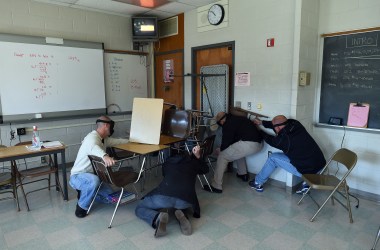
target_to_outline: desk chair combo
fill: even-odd
[[[20,209],[17,191],[16,178],[16,174],[12,165],[10,169],[3,168],[2,172],[0,174],[0,195],[2,195],[8,193],[12,194],[12,197],[8,197],[0,198],[0,201],[4,200],[13,199],[16,201],[18,211],[20,211]],[[2,149],[1,148],[5,148],[7,146],[1,145],[0,144],[0,150]]]
[[[350,201],[349,187],[346,180],[349,175],[356,165],[357,161],[357,155],[353,152],[345,148],[340,148],[342,149],[337,150],[329,160],[319,174],[306,174],[302,175],[303,180],[310,186],[308,190],[304,193],[301,198],[297,204],[299,205],[304,198],[308,196],[317,204],[318,208],[317,212],[310,218],[311,223],[320,212],[329,200],[331,199],[333,205],[335,200],[339,203],[348,211],[349,215],[350,223],[353,223]],[[310,195],[310,189],[330,191],[329,195],[327,197],[324,201],[322,205],[319,205],[315,199]],[[331,174],[338,171],[330,169],[333,162],[340,164],[336,166],[344,166],[345,170],[341,177]],[[346,200],[346,204],[340,201],[334,194],[338,193]]]
[[[371,250],[375,250],[376,248],[376,246],[379,240],[380,236],[380,227],[379,227],[375,240],[371,249]]]
[[[90,160],[95,173],[97,174],[101,181],[101,182],[91,203],[87,212],[89,214],[98,192],[103,184],[105,183],[118,188],[122,188],[119,196],[117,199],[116,205],[111,219],[108,228],[111,228],[114,217],[119,206],[121,202],[121,199],[125,190],[125,187],[131,184],[134,190],[136,196],[134,200],[138,197],[138,192],[133,184],[137,183],[140,175],[137,173],[128,169],[126,171],[122,168],[116,171],[114,171],[112,167],[106,167],[106,166],[102,158],[90,155],[88,156]]]

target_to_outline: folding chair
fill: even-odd
[[[0,198],[0,201],[4,200],[13,199],[16,201],[18,211],[20,211],[20,209],[17,191],[16,179],[16,175],[14,170],[13,165],[12,165],[10,170],[4,171],[4,167],[3,170],[0,174],[0,194],[3,195],[1,194],[11,193],[13,197],[8,197]],[[0,144],[0,148],[6,147],[7,146],[1,145]]]
[[[334,204],[334,199],[339,203],[348,211],[349,215],[350,223],[353,223],[350,201],[350,195],[348,191],[349,187],[348,187],[346,179],[349,175],[355,166],[357,161],[357,155],[353,152],[345,148],[340,148],[342,149],[337,150],[325,166],[320,172],[320,174],[306,174],[302,175],[303,180],[310,186],[308,190],[303,194],[297,205],[299,205],[304,198],[309,195],[312,200],[316,203],[319,209],[317,211],[310,220],[312,222],[326,204],[331,197],[332,204]],[[331,191],[327,198],[326,198],[321,206],[315,200],[310,194],[311,189]],[[340,178],[336,176],[338,171],[335,171],[335,175],[331,174],[330,175],[332,162],[336,162],[340,164],[336,166],[345,166],[346,170]],[[334,195],[338,193],[347,200],[345,205]]]
[[[371,249],[371,250],[375,250],[376,248],[376,246],[379,240],[380,236],[380,227],[379,227],[376,238],[375,239],[374,243]]]
[[[48,161],[46,165],[42,165],[37,167],[28,168],[25,160],[25,170],[20,170],[17,165],[16,161],[13,161],[14,168],[16,172],[16,174],[18,181],[18,186],[16,187],[21,187],[25,200],[28,212],[30,210],[29,207],[26,196],[31,193],[45,189],[50,190],[51,187],[56,187],[56,190],[61,192],[62,197],[64,197],[63,190],[60,183],[58,174],[59,174],[58,170],[58,166],[52,159],[51,155],[48,155]],[[44,187],[32,190],[28,192],[24,193],[24,185],[25,185],[41,181],[45,181],[43,180],[48,180],[48,185]],[[30,145],[33,143],[30,141],[21,142],[16,144],[16,146],[21,145]],[[55,185],[51,185],[51,176],[53,173],[55,176]],[[32,179],[29,181],[23,181],[26,179]]]
[[[87,212],[88,215],[97,195],[103,183],[105,183],[122,189],[116,203],[116,207],[115,208],[108,228],[111,228],[112,223],[117,210],[121,201],[125,188],[128,184],[132,184],[137,182],[139,178],[137,173],[133,171],[125,170],[113,171],[112,167],[106,167],[105,163],[104,163],[103,159],[95,156],[89,155],[90,160],[95,173],[97,174],[101,181],[101,182],[91,203]],[[133,184],[133,186],[136,196],[135,200],[139,194]]]

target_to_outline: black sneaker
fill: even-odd
[[[84,218],[87,214],[87,210],[83,209],[77,204],[76,207],[75,215],[79,218]]]
[[[251,180],[249,183],[249,186],[253,189],[254,189],[258,192],[263,192],[263,185],[256,183],[255,180]]]
[[[203,188],[205,191],[216,193],[222,193],[222,190],[220,189],[214,188],[214,187],[210,185],[210,187],[208,185],[204,185]],[[211,187],[211,189],[209,188]]]
[[[300,194],[301,195],[305,193],[310,187],[308,184],[304,183],[302,184],[302,188],[296,191],[296,194]]]

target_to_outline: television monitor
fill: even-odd
[[[132,37],[133,41],[154,41],[158,40],[158,32],[157,17],[132,17]]]

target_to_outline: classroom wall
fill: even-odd
[[[126,50],[132,50],[131,27],[130,18],[71,8],[61,6],[38,3],[28,0],[0,0],[0,33],[7,33],[24,35],[57,37],[67,39],[97,42],[103,42],[105,49]],[[41,140],[60,140],[68,146],[66,153],[66,161],[70,162],[74,161],[81,142],[86,134],[95,128],[95,124],[96,117],[91,118],[63,120],[51,122],[38,122],[18,124],[4,124],[0,125],[0,143],[9,146],[21,141],[26,141],[31,139],[31,127],[36,124],[39,127]],[[116,136],[125,137],[130,126],[130,116],[121,116],[112,117],[116,122]],[[17,137],[13,140],[10,140],[10,129],[16,130],[19,127],[25,127],[29,130],[25,136]],[[15,101],[21,102],[17,99],[17,93],[15,89]],[[33,163],[37,163],[40,160],[35,158]]]
[[[185,72],[191,72],[191,48],[229,41],[235,41],[235,72],[251,72],[251,87],[235,87],[235,93],[234,100],[242,102],[242,108],[246,108],[247,102],[252,101],[252,111],[272,117],[277,114],[282,114],[300,120],[310,132],[321,147],[327,158],[341,146],[344,131],[317,127],[313,126],[318,117],[321,65],[321,53],[322,47],[320,34],[379,26],[380,22],[380,2],[376,0],[275,0],[269,1],[251,0],[228,0],[228,27],[205,32],[197,32],[197,10],[185,13]],[[374,146],[379,140],[380,135],[353,131],[347,131],[342,145],[358,153],[359,161],[357,167],[349,180],[350,187],[357,193],[379,200],[380,190],[380,185],[378,181],[380,177],[380,151]],[[255,173],[259,172],[267,157],[267,151],[274,149],[266,145],[260,153],[248,158],[249,171]],[[278,170],[270,177],[288,187],[294,185],[298,182],[282,170]],[[311,81],[310,86],[298,86],[298,71],[306,71],[311,73]],[[190,79],[185,79],[186,98],[185,103],[186,108],[191,108],[191,84]],[[266,38],[275,38],[275,45],[272,49],[266,47]],[[255,108],[258,103],[262,104],[262,111]]]
[[[358,155],[358,162],[356,167],[349,178],[349,184],[351,188],[358,190],[367,194],[374,194],[375,199],[379,200],[380,190],[380,151],[378,146],[380,139],[380,133],[367,133],[356,131],[347,131],[324,128],[315,128],[314,133],[319,139],[325,152],[330,152],[325,156],[330,156],[332,152],[343,146],[355,151]],[[329,33],[374,27],[380,27],[380,1],[376,0],[320,0],[319,27],[318,34]],[[318,40],[319,47],[318,54],[318,77],[321,71],[322,43],[323,39],[319,37]],[[319,101],[319,95],[315,97],[316,103],[315,115],[314,120],[317,119]],[[319,85],[320,79],[317,80]]]

